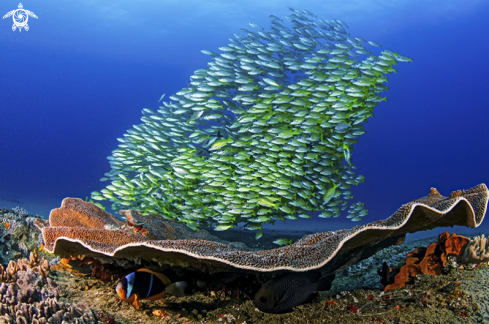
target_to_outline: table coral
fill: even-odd
[[[124,223],[93,205],[80,199],[66,198],[61,207],[52,211],[50,217],[50,225],[41,228],[47,251],[63,256],[78,255],[108,256],[119,258],[156,260],[162,263],[220,269],[231,269],[255,272],[304,271],[319,269],[326,275],[349,266],[373,254],[381,248],[394,244],[403,238],[406,233],[438,227],[456,225],[476,227],[484,220],[488,198],[488,188],[482,184],[462,192],[454,198],[444,197],[434,189],[426,196],[403,205],[389,218],[347,230],[318,233],[306,236],[291,245],[263,251],[254,251],[236,243],[228,244],[206,239],[205,231],[187,233],[182,230],[178,239],[166,239],[162,233],[168,233],[167,225],[176,226],[177,222],[168,221],[157,215],[133,216],[141,218],[135,221],[146,229],[147,233],[132,229],[128,223]],[[147,216],[151,221],[151,227],[143,223]],[[175,236],[176,231],[169,231]]]

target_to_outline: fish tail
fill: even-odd
[[[184,281],[177,281],[179,282],[175,282],[165,287],[165,291],[166,293],[177,297],[181,297],[185,296],[185,295],[184,291],[187,286],[187,283]]]

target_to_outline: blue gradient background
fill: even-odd
[[[0,21],[0,207],[24,206],[30,213],[48,216],[50,209],[58,207],[64,197],[85,197],[104,186],[99,180],[110,168],[106,158],[119,143],[115,140],[134,124],[140,123],[141,109],[147,107],[155,109],[162,92],[171,95],[185,86],[194,70],[206,67],[210,57],[200,53],[201,48],[216,51],[251,21],[268,28],[270,13],[280,17],[289,14],[286,6],[310,10],[323,19],[340,19],[349,25],[349,33],[380,43],[383,47],[414,58],[414,63],[398,65],[398,72],[389,78],[388,103],[382,102],[365,127],[367,132],[355,147],[352,159],[367,181],[352,190],[356,200],[363,201],[370,212],[365,222],[386,218],[404,203],[427,194],[432,186],[445,195],[456,189],[466,189],[488,180],[489,65],[487,56],[489,52],[489,1],[390,1],[340,0],[334,1],[47,1],[23,1],[24,8],[34,12],[40,19],[29,18],[30,31],[11,31],[12,17]],[[303,227],[319,231],[359,225],[343,219],[302,220],[298,223],[285,223],[289,227]],[[18,7],[18,1],[0,1],[0,16]]]

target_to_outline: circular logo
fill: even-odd
[[[13,16],[14,22],[16,26],[21,28],[25,26],[26,25],[28,20],[28,16],[25,10],[21,9],[17,9],[14,15]]]

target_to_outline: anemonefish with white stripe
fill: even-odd
[[[183,298],[187,283],[183,281],[172,283],[170,281],[165,275],[143,268],[129,274],[119,281],[115,289],[119,297],[123,300],[131,304],[137,309],[139,309],[139,300],[143,299],[152,300],[157,300],[163,298],[168,294]]]

